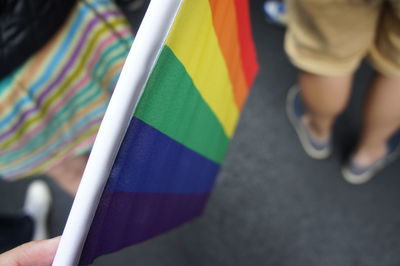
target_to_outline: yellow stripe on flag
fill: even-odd
[[[234,100],[233,89],[229,76],[227,67],[222,54],[213,25],[211,10],[208,0],[195,0],[191,1],[185,0],[177,17],[166,43],[185,67],[204,100],[210,107],[222,125],[227,136],[232,137],[238,118],[239,112]]]

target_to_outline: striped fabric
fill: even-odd
[[[173,228],[201,214],[209,195],[235,129],[241,111],[258,68],[251,35],[247,0],[185,0],[182,6],[154,67],[120,148],[93,221],[81,256],[80,265],[91,264],[96,257],[142,241]]]
[[[90,150],[113,89],[133,39],[129,25],[115,5],[108,0],[88,0],[79,2],[62,28],[48,44],[22,66],[13,73],[0,81],[0,176],[10,179],[42,173],[51,167],[70,157]]]

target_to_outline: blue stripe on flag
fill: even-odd
[[[210,191],[213,185],[220,166],[212,161],[184,146],[137,118],[133,117],[130,124],[116,159],[106,187],[106,191],[111,192],[142,192],[165,193],[191,194],[196,193],[206,193]]]

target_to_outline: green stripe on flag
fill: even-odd
[[[229,140],[225,134],[221,125],[214,114],[205,102],[194,85],[192,80],[181,63],[168,46],[164,47],[149,79],[134,116],[140,119],[175,140],[187,147],[216,162],[221,163],[225,154]]]

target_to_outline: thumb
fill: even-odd
[[[53,260],[61,237],[57,237],[49,240],[34,241],[26,243],[0,255],[0,266],[50,266]]]

